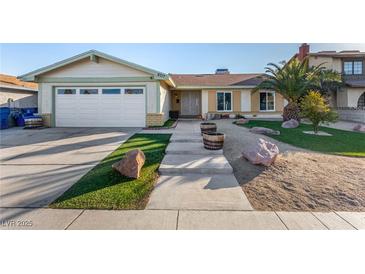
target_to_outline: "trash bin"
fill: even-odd
[[[0,129],[7,129],[9,126],[8,121],[8,117],[10,113],[10,108],[6,107],[1,107],[0,110]]]
[[[179,117],[179,111],[169,111],[169,117],[172,119],[178,119]]]

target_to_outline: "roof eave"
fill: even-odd
[[[6,85],[0,84],[0,88],[13,89],[17,90],[21,90],[33,92],[38,92],[38,90],[36,89],[29,88],[20,86],[16,86]]]
[[[178,85],[173,89],[180,90],[198,89],[247,89],[254,88],[257,86],[255,85],[236,86],[190,86]]]
[[[133,63],[95,50],[91,50],[77,55],[55,63],[41,68],[22,75],[17,77],[19,79],[23,81],[36,81],[37,75],[43,74],[47,72],[61,67],[78,61],[91,56],[97,56],[113,62],[115,62],[153,75],[155,80],[166,80],[169,78],[168,74],[155,70]]]

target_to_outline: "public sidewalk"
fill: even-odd
[[[273,212],[253,211],[181,210],[84,210],[62,209],[36,208],[0,208],[0,229],[46,229],[69,230],[78,229],[91,230],[95,229],[104,230],[201,230],[313,230],[329,230],[365,229],[365,212]]]

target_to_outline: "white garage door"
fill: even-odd
[[[55,114],[57,127],[145,127],[146,110],[145,87],[62,87],[56,89],[56,105]]]

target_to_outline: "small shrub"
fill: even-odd
[[[338,116],[336,112],[332,111],[331,109],[319,92],[314,91],[310,91],[301,101],[301,116],[309,119],[312,123],[314,132],[317,134],[320,123],[327,123],[336,121]]]

